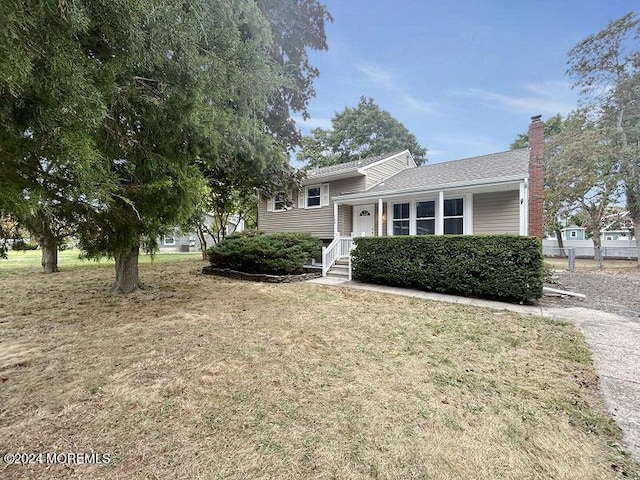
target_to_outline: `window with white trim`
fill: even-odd
[[[177,243],[175,243],[175,238],[174,234],[170,234],[163,237],[163,245],[166,246],[173,246]]]
[[[464,203],[462,198],[455,199],[448,199],[444,200],[444,234],[463,234],[464,214]]]
[[[287,196],[284,192],[280,192],[275,194],[274,199],[274,204],[273,211],[285,211],[287,208]]]
[[[396,204],[393,204],[393,235],[409,235],[410,232],[409,227],[410,224],[409,203],[400,203]]]
[[[570,233],[570,237],[572,238],[576,238],[577,236],[577,232],[575,231],[571,231]]]
[[[305,188],[306,208],[319,208],[321,205],[321,185],[315,185],[313,186],[308,186]]]
[[[435,201],[418,201],[416,204],[416,235],[431,235],[435,234]]]

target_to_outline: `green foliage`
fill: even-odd
[[[325,5],[315,0],[260,0],[256,2],[263,14],[269,20],[272,43],[269,49],[274,63],[282,66],[282,72],[289,81],[279,87],[271,99],[265,123],[281,144],[290,148],[300,143],[300,133],[294,122],[290,117],[290,111],[302,112],[302,118],[310,118],[307,110],[308,102],[315,94],[313,82],[320,72],[311,62],[308,53],[308,49],[322,51],[328,48],[325,31],[325,23],[333,20]]]
[[[264,234],[257,232],[245,232],[229,236],[218,244],[208,250],[209,259],[213,267],[222,268],[227,268],[248,273],[273,274],[295,274],[302,273],[303,266],[308,260],[320,258],[322,244],[320,240],[305,233],[286,233]]]
[[[16,240],[11,246],[11,249],[15,251],[19,251],[36,250],[37,248],[37,244],[33,243],[29,243],[22,239],[18,239],[20,240]]]
[[[542,247],[537,238],[502,235],[486,236],[409,236],[357,238],[352,260],[354,278],[361,281],[447,293],[519,301],[538,299],[542,296],[543,266]]]
[[[610,206],[619,199],[619,188],[621,179],[618,162],[608,140],[609,131],[600,123],[592,121],[586,111],[575,111],[570,114],[564,122],[562,130],[547,141],[545,152],[545,202],[550,205],[555,205],[558,210],[573,214],[581,219],[581,225],[586,227],[588,233],[593,239],[596,246],[600,245],[600,232],[604,218]]]
[[[112,0],[107,2],[56,0],[5,1],[0,5],[0,175],[0,210],[38,224],[38,236],[50,238],[56,233],[39,225],[73,227],[87,256],[124,256],[137,256],[140,247],[153,251],[156,237],[167,227],[183,224],[191,215],[205,186],[201,164],[213,171],[216,164],[231,158],[246,170],[263,177],[287,164],[286,147],[292,128],[289,110],[304,111],[313,92],[312,81],[318,73],[308,60],[306,48],[325,49],[324,20],[331,20],[325,7],[316,1],[276,0],[237,0],[221,2],[205,0]],[[137,284],[137,275],[132,267],[130,278],[129,286]]]
[[[568,74],[574,79],[574,87],[580,88],[581,102],[588,110],[591,118],[597,118],[601,127],[609,130],[607,144],[609,151],[617,160],[626,197],[626,206],[636,226],[640,223],[640,51],[638,40],[640,36],[640,16],[635,12],[630,12],[617,19],[610,21],[604,29],[587,37],[570,50],[568,57]]]
[[[417,164],[421,165],[427,161],[426,154],[427,150],[418,144],[416,137],[401,123],[388,112],[383,110],[370,98],[361,97],[357,107],[353,108],[348,107],[342,112],[335,115],[332,119],[332,130],[325,130],[318,128],[314,129],[311,136],[304,137],[302,141],[302,148],[296,157],[302,161],[307,161],[310,167],[319,167],[343,163],[371,156],[395,152],[407,149],[411,152]]]
[[[559,113],[545,120],[544,131],[544,135],[545,141],[562,131],[563,125],[563,120],[561,115]],[[529,138],[527,133],[522,133],[517,135],[516,140],[510,145],[510,149],[529,148]]]

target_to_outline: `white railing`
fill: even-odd
[[[350,253],[353,247],[353,239],[350,237],[343,237],[337,236],[328,246],[322,248],[322,276],[325,277],[327,273],[339,258],[350,257]]]

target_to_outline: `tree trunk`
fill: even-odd
[[[53,273],[59,271],[57,266],[58,258],[57,242],[55,237],[47,235],[39,236],[37,240],[42,252],[41,257],[42,273]]]
[[[565,253],[563,241],[562,234],[561,230],[559,228],[555,228],[555,233],[559,249],[560,249],[560,256],[565,258],[566,254]]]
[[[603,260],[603,252],[601,246],[601,233],[600,229],[594,229],[592,232],[592,239],[594,246],[594,259],[596,261],[598,268],[602,268]]]
[[[138,260],[139,254],[139,246],[115,253],[115,281],[112,288],[112,293],[117,294],[126,294],[131,293],[139,288]]]
[[[198,237],[200,242],[200,248],[202,256],[202,261],[207,260],[207,248],[206,235],[201,225],[197,225],[197,229],[196,227]]]

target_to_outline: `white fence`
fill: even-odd
[[[568,256],[568,249],[573,249],[576,258],[592,258],[596,257],[596,250],[593,244],[592,240],[566,240],[563,242],[564,246],[564,250],[559,248],[557,240],[553,239],[545,239],[543,242],[543,254],[547,257],[564,257]],[[607,241],[602,241],[602,246],[600,252],[602,258],[617,259],[637,259],[638,252],[636,240],[609,240]]]

